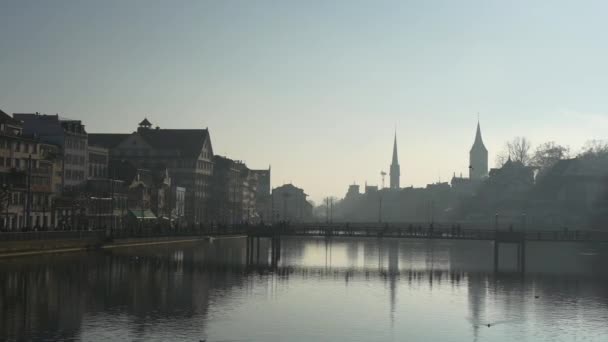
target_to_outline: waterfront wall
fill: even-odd
[[[80,232],[53,232],[31,233],[15,233],[15,236],[8,237],[4,234],[5,239],[0,239],[0,257],[6,257],[39,254],[54,252],[67,252],[120,247],[192,241],[203,239],[203,235],[194,233],[168,236],[140,236],[132,237],[110,238],[102,231],[84,231]]]

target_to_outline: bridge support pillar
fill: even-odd
[[[499,248],[500,244],[498,241],[494,241],[494,271],[496,272],[498,271],[499,261]]]
[[[281,249],[280,242],[280,238],[278,237],[272,237],[271,240],[271,265],[272,267],[276,267],[280,258]]]
[[[260,237],[257,237],[256,240],[257,240],[256,245],[256,261],[259,265],[260,257]]]
[[[517,248],[516,253],[516,265],[517,271],[521,273],[525,273],[525,261],[526,263],[525,253],[526,247],[525,240],[514,242],[511,241],[502,243],[515,243]],[[500,246],[501,242],[495,239],[494,244],[494,271],[497,272],[499,271],[500,251]]]
[[[518,266],[521,273],[525,273],[525,269],[526,259],[525,257],[526,245],[525,241],[522,241],[519,246],[519,261]]]

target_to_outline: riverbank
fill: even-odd
[[[101,242],[96,239],[75,239],[53,240],[34,240],[16,241],[0,242],[0,258],[5,258],[27,256],[56,253],[67,253],[91,250],[98,250],[142,246],[149,246],[165,244],[186,243],[219,239],[231,239],[244,237],[244,235],[203,236],[202,236],[199,235],[195,236],[181,236],[159,237],[126,238],[116,239],[110,242]]]

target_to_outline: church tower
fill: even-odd
[[[397,147],[396,133],[395,131],[394,144],[393,149],[392,162],[390,166],[390,188],[393,189],[399,189],[400,187],[400,168],[398,160]]]
[[[488,174],[488,152],[483,142],[481,132],[479,121],[478,121],[476,134],[474,143],[470,151],[469,178],[474,181],[478,181],[487,176]]]

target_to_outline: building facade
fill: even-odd
[[[163,168],[167,169],[173,185],[186,188],[185,215],[186,222],[198,224],[208,221],[208,204],[210,188],[210,182],[213,171],[213,151],[208,129],[163,129],[155,127],[145,118],[139,125],[137,131],[130,134],[90,134],[89,139],[93,145],[108,148],[110,153],[110,160],[127,160],[133,163],[136,167],[149,170]]]
[[[47,229],[55,226],[52,210],[52,205],[54,194],[54,188],[59,186],[56,182],[55,173],[61,171],[58,160],[59,148],[52,144],[42,142],[39,138],[24,133],[22,122],[13,118],[0,110],[0,176],[2,195],[0,202],[2,227],[6,230],[37,229]]]
[[[109,150],[103,147],[97,146],[88,145],[88,179],[111,178],[108,173],[109,157]]]
[[[13,118],[23,123],[23,133],[26,135],[36,136],[41,141],[59,146],[62,154],[63,167],[62,170],[62,188],[67,188],[76,187],[84,184],[87,178],[88,169],[87,165],[88,151],[88,144],[87,133],[84,126],[80,120],[73,120],[61,118],[57,115],[49,115],[36,113],[30,114],[25,114],[15,113]]]
[[[270,167],[266,170],[250,170],[255,174],[257,178],[256,197],[255,209],[260,221],[265,222],[271,222],[272,220],[271,186],[271,169]]]
[[[312,205],[307,200],[307,195],[304,190],[291,184],[285,184],[272,190],[272,201],[277,220],[281,221],[302,222],[306,222],[312,220]]]

